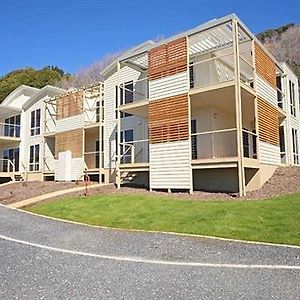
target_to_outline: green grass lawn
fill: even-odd
[[[296,194],[262,201],[198,201],[173,199],[148,195],[130,194],[115,194],[111,195],[99,195],[87,197],[79,197],[53,201],[27,208],[28,211],[49,216],[90,224],[121,228],[125,228],[176,232],[208,235],[247,240],[300,245],[300,194]]]

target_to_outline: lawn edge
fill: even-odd
[[[7,206],[0,204],[0,206],[17,211],[35,216],[52,220],[65,223],[89,227],[94,228],[109,230],[113,230],[131,232],[151,233],[177,236],[188,237],[204,238],[208,239],[225,241],[232,242],[250,244],[261,245],[281,247],[289,248],[300,249],[300,246],[289,244],[284,244],[265,242],[254,241],[234,239],[222,237],[206,235],[186,233],[182,233],[169,231],[160,231],[140,229],[123,228],[103,226],[99,225],[95,225],[64,219],[49,216],[41,214],[34,213],[23,209],[15,208]]]

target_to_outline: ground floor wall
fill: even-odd
[[[199,190],[213,192],[229,192],[234,193],[238,192],[238,175],[237,168],[222,168],[218,169],[205,169],[193,170],[193,186],[194,190]]]

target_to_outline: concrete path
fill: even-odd
[[[81,187],[76,187],[68,189],[61,190],[45,194],[35,197],[27,199],[8,205],[9,207],[14,208],[21,208],[41,201],[44,200],[60,196],[71,193],[81,191],[83,191],[87,188],[84,186],[79,186]],[[109,184],[93,184],[88,186],[88,189],[92,189],[103,186],[107,185]]]
[[[56,221],[0,206],[0,276],[1,280],[0,289],[1,298],[6,299],[20,298],[25,299],[62,299],[69,298],[84,299],[88,298],[103,299],[260,299],[300,299],[300,248],[285,247],[242,243],[155,233],[129,232],[118,230],[96,228]]]

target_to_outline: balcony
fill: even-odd
[[[148,78],[143,78],[131,81],[120,84],[120,104],[119,109],[122,115],[124,113],[145,117],[149,114],[148,113],[149,83]]]
[[[219,130],[195,133],[191,134],[192,165],[196,168],[230,167],[237,167],[238,156],[237,145],[237,132],[236,128],[231,128],[229,129],[223,129]],[[247,130],[242,130],[243,140],[243,156],[246,164],[245,167],[257,166],[257,135]],[[251,161],[255,159],[255,162]]]
[[[12,160],[3,158],[0,158],[0,177],[9,177],[13,179],[14,179],[15,171],[15,165]]]
[[[20,142],[20,135],[21,127],[20,125],[4,123],[0,123],[0,141],[2,145],[5,144],[9,144],[12,142]]]
[[[120,168],[124,168],[132,170],[133,169],[139,170],[141,171],[145,170],[149,170],[149,139],[144,139],[146,140],[140,140],[121,143],[120,142],[121,153],[120,164]]]

